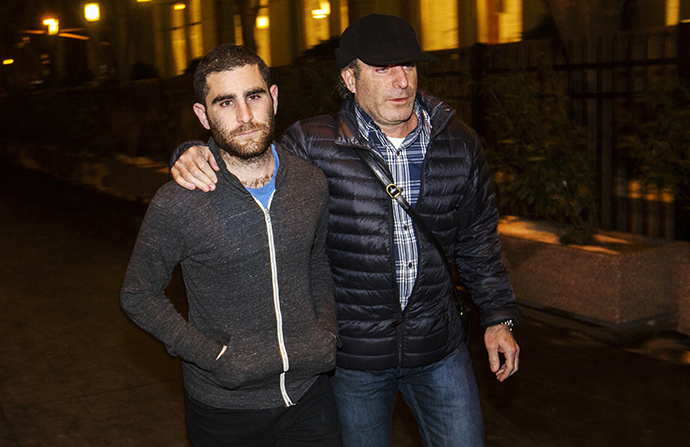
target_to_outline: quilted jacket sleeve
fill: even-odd
[[[520,318],[520,313],[508,274],[504,265],[501,250],[501,242],[497,233],[498,217],[497,201],[486,157],[479,139],[475,131],[471,131],[467,146],[471,154],[469,174],[465,187],[464,198],[457,214],[459,222],[455,256],[459,272],[481,314],[481,326],[487,327],[511,318],[517,324]]]

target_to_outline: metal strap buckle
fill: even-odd
[[[399,187],[396,184],[392,183],[386,186],[386,191],[389,195],[390,197],[394,199],[402,193],[403,189]]]

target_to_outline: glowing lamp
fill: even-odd
[[[265,29],[269,27],[269,20],[268,16],[263,15],[261,16],[257,16],[256,21],[256,27],[259,29]]]
[[[315,9],[311,11],[312,16],[314,19],[318,19],[325,18],[329,15],[330,15],[330,3],[327,1],[325,1],[321,0],[319,6],[320,4],[320,9]]]
[[[43,25],[47,26],[48,28],[48,34],[51,35],[57,35],[59,31],[59,21],[56,19],[52,18],[48,18],[43,21]]]
[[[94,22],[100,20],[100,9],[98,3],[89,3],[84,6],[84,16],[88,22]]]

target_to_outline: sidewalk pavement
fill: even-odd
[[[179,360],[169,357],[162,345],[133,325],[119,309],[119,289],[145,206],[68,184],[31,171],[4,165],[0,167],[0,392],[0,447],[64,446],[69,447],[134,446],[189,447],[185,432]],[[480,330],[475,323],[471,351],[484,413],[487,447],[689,446],[690,439],[690,341],[678,333],[661,333],[639,342],[616,345],[600,342],[546,314],[525,308],[523,323],[514,331],[522,349],[520,371],[501,385],[489,370]],[[399,402],[394,415],[394,447],[421,447],[416,425],[406,407]],[[178,273],[168,288],[168,295],[184,309],[183,287]]]

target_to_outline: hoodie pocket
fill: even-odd
[[[270,342],[259,336],[250,338],[232,337],[228,343],[226,352],[214,363],[211,372],[218,381],[221,386],[230,390],[250,385],[272,376],[277,376],[283,372],[283,364],[277,342]]]

